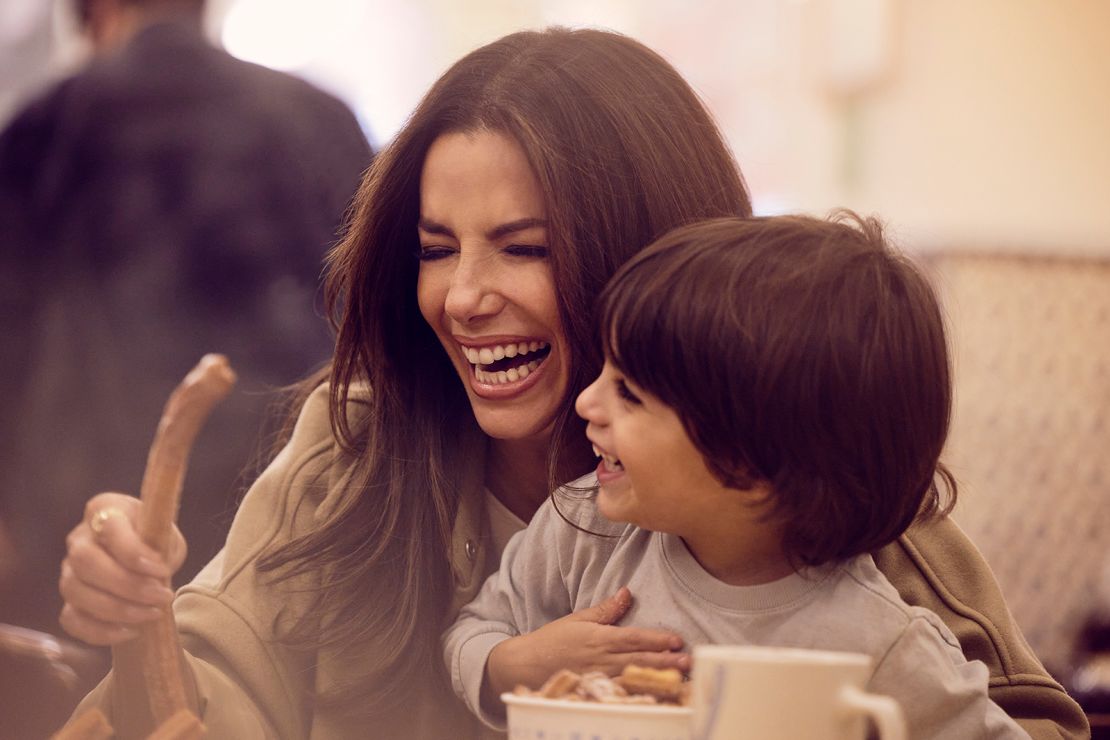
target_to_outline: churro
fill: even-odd
[[[564,700],[619,704],[675,704],[684,706],[689,704],[689,689],[681,673],[675,669],[655,669],[638,666],[627,666],[619,677],[613,678],[599,672],[588,672],[581,675],[566,668],[554,674],[537,690],[533,691],[523,686],[517,686],[513,693],[517,695]]]

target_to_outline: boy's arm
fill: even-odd
[[[869,691],[894,697],[900,702],[914,737],[935,739],[969,737],[996,739],[1029,738],[1028,734],[988,696],[988,672],[983,662],[966,660],[955,638],[934,615],[914,617],[877,666],[868,687]]]
[[[875,563],[909,604],[924,607],[935,613],[956,636],[968,660],[981,660],[990,672],[990,697],[1036,739],[1089,738],[1091,731],[1082,709],[1047,672],[1033,653],[1008,609],[998,584],[981,554],[950,517],[916,523],[895,542],[874,553]]]
[[[481,699],[488,658],[493,649],[509,638],[528,632],[571,612],[572,595],[560,568],[563,557],[573,553],[576,530],[557,516],[549,499],[537,512],[529,526],[510,540],[503,553],[500,568],[488,578],[476,598],[461,610],[455,622],[444,634],[444,654],[454,690],[474,713],[490,726],[496,726],[504,720],[484,710]]]
[[[628,588],[616,588],[615,593],[598,592],[599,584],[626,527],[603,521],[590,499],[560,500],[557,513],[550,500],[541,507],[526,530],[516,535],[505,549],[499,571],[489,577],[474,601],[462,609],[455,623],[444,635],[445,658],[455,691],[481,720],[493,727],[503,729],[505,713],[498,696],[519,683],[536,688],[559,669],[566,668],[580,672],[599,670],[615,676],[630,662],[647,666],[688,668],[688,656],[677,651],[682,647],[681,637],[663,630],[615,626],[633,603]],[[587,531],[582,531],[563,519],[560,513]],[[573,612],[575,605],[591,605]]]

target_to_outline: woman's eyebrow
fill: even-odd
[[[418,219],[418,229],[427,233],[446,236],[454,238],[455,236],[454,232],[446,226],[422,217]]]
[[[486,232],[486,240],[493,242],[511,234],[528,229],[534,229],[547,226],[547,221],[543,219],[534,219],[534,217],[527,217],[527,219],[519,219],[493,227],[490,231]],[[455,233],[449,227],[421,216],[421,220],[416,222],[416,227],[426,234],[437,234],[443,236],[449,236],[455,239]]]
[[[543,218],[527,217],[496,226],[486,234],[486,240],[495,241],[516,232],[538,227],[547,227],[547,221]],[[440,235],[455,238],[455,234],[449,227],[426,218],[422,217],[418,219],[418,229],[429,234]]]
[[[529,217],[502,224],[492,229],[486,234],[488,241],[495,241],[508,235],[520,231],[537,227],[547,227],[547,220],[539,218]]]

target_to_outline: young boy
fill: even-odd
[[[617,272],[600,299],[605,368],[576,402],[600,462],[595,475],[560,491],[508,545],[501,566],[445,635],[446,656],[456,691],[483,720],[497,727],[500,713],[492,697],[515,681],[536,684],[528,664],[552,666],[551,641],[535,640],[556,620],[627,586],[637,598],[620,624],[676,633],[687,647],[702,643],[754,644],[862,652],[875,661],[868,690],[898,699],[914,738],[1028,737],[987,695],[987,668],[965,659],[954,636],[932,612],[906,604],[876,567],[869,553],[896,539],[917,516],[931,516],[955,503],[955,482],[938,460],[946,438],[951,407],[949,364],[941,312],[930,286],[912,264],[885,245],[879,224],[846,212],[826,221],[803,217],[713,220],[677,229],[646,249]],[[950,494],[944,508],[935,480],[939,475]],[[642,654],[655,661],[659,646]]]

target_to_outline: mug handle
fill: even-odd
[[[881,740],[906,740],[907,735],[904,716],[900,705],[893,698],[866,692],[856,686],[847,686],[842,689],[839,702],[853,713],[859,713],[871,718],[876,726]]]

